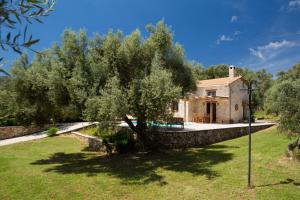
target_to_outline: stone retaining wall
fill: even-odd
[[[243,136],[248,134],[248,127],[238,127],[236,128],[229,128],[209,130],[189,131],[162,131],[149,133],[150,139],[158,145],[168,148],[183,148],[196,147],[215,143]],[[271,124],[267,125],[256,125],[252,127],[252,132],[255,132],[274,126]]]
[[[103,143],[102,139],[95,137],[79,133],[80,132],[71,132],[71,134],[77,138],[82,141],[87,145],[89,150],[94,151],[103,151],[104,149]]]
[[[147,133],[148,139],[152,140],[153,144],[156,146],[173,149],[180,148],[184,148],[197,147],[211,144],[240,137],[248,134],[248,127],[235,127],[233,128],[228,128],[209,130],[175,131],[166,131],[160,130],[162,131],[151,132]],[[82,141],[87,145],[90,150],[95,151],[105,151],[105,145],[103,145],[103,141],[99,138],[87,135],[82,134],[78,132],[71,132],[72,135],[76,137]],[[252,126],[252,131],[253,133],[273,126],[273,124],[265,124],[263,125],[258,125]],[[131,131],[127,126],[126,130]]]
[[[18,137],[30,134],[36,132],[40,131],[43,128],[39,127],[33,127],[15,126],[7,126],[5,127],[0,127],[0,140],[7,139],[11,138]]]

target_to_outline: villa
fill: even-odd
[[[229,76],[225,78],[219,78],[215,79],[203,80],[197,82],[197,89],[194,93],[190,94],[184,99],[179,100],[179,102],[173,105],[174,117],[178,117],[182,118],[186,122],[220,123],[237,123],[242,121],[246,118],[248,111],[248,100],[247,85],[245,81],[242,76],[236,76],[235,71],[235,67],[231,66],[229,68]]]

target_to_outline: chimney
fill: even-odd
[[[234,78],[235,76],[235,67],[232,65],[230,65],[229,68],[229,76],[230,78]]]

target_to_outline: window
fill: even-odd
[[[235,109],[237,112],[239,107],[238,104],[235,104]]]
[[[172,104],[172,111],[174,112],[178,112],[178,102],[174,101]]]
[[[216,96],[216,91],[207,91],[207,96],[213,97]]]

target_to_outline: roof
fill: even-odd
[[[197,83],[197,87],[203,87],[212,86],[225,85],[229,85],[235,81],[241,79],[243,80],[242,76],[238,76],[236,77],[230,77],[220,78],[204,80],[199,80]]]

